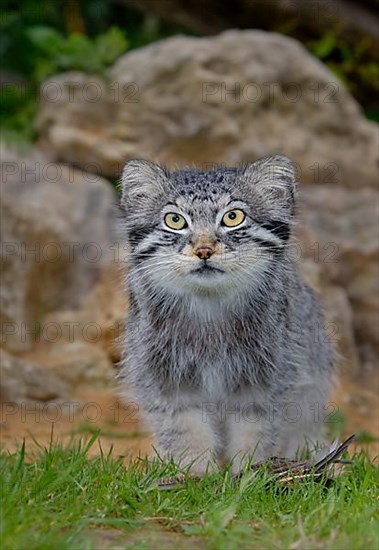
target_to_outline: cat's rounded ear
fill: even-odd
[[[244,170],[243,177],[255,195],[259,197],[265,202],[267,206],[277,211],[287,210],[291,215],[295,207],[296,193],[296,182],[297,178],[295,164],[288,158],[281,155],[276,155],[264,158],[250,164]]]
[[[168,173],[166,169],[150,161],[149,160],[131,160],[125,165],[122,176],[122,187],[121,206],[125,208],[138,206],[143,207],[157,200],[160,196],[164,196],[167,191],[168,183]]]

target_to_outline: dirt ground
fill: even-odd
[[[69,402],[53,403],[28,403],[21,404],[1,403],[0,436],[0,446],[12,453],[20,446],[25,437],[27,453],[32,456],[39,446],[49,446],[51,441],[58,441],[64,445],[75,439],[91,436],[99,427],[101,430],[99,439],[90,450],[89,455],[94,456],[100,453],[100,446],[106,454],[113,445],[114,456],[124,457],[126,462],[139,456],[145,456],[151,453],[152,438],[139,419],[137,405],[132,403],[126,406],[117,396],[114,389],[109,388],[101,391],[90,390],[77,392]],[[353,380],[349,378],[342,379],[330,399],[330,408],[328,412],[338,410],[338,416],[344,424],[344,434],[358,433],[360,442],[355,448],[363,447],[368,449],[372,457],[379,453],[379,377],[377,373],[374,380],[372,375]]]
[[[19,404],[1,403],[1,425],[0,443],[1,447],[13,452],[17,449],[25,438],[27,451],[31,455],[39,446],[49,446],[51,441],[59,442],[64,446],[73,440],[90,437],[99,427],[101,431],[98,440],[89,451],[89,456],[95,456],[100,453],[100,447],[106,454],[112,446],[114,456],[123,457],[127,460],[131,457],[146,456],[151,448],[152,439],[140,421],[137,415],[137,405],[133,404],[125,406],[117,396],[111,388],[102,390],[82,390],[77,393],[67,402],[53,403],[27,403]]]

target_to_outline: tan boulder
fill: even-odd
[[[374,363],[377,356],[379,344],[379,304],[378,283],[379,279],[378,196],[374,191],[366,189],[353,191],[338,187],[308,186],[301,189],[302,204],[301,219],[298,230],[303,256],[319,265],[322,275],[322,291],[330,284],[344,288],[352,308],[355,339],[360,350],[362,360]]]
[[[85,342],[99,345],[105,350],[112,361],[117,362],[121,359],[126,315],[128,305],[126,297],[122,287],[122,272],[118,263],[112,263],[105,269],[100,278],[79,309],[52,312],[45,316],[41,324],[41,330],[39,334],[39,341],[53,345],[59,346],[60,342],[68,343],[79,342]]]
[[[2,246],[1,269],[2,284],[0,289],[2,334],[1,345],[12,351],[21,351],[30,348],[39,335],[41,321],[47,312],[62,309],[74,309],[80,306],[112,259],[115,194],[110,184],[100,176],[77,170],[72,167],[54,163],[40,153],[35,151],[22,156],[14,152],[2,149],[1,220]]]
[[[101,346],[84,341],[77,341],[71,342],[64,342],[44,344],[37,345],[33,351],[27,353],[24,357],[37,363],[48,374],[53,374],[67,383],[70,388],[71,392],[80,388],[101,388],[110,387],[114,379],[115,372],[113,365],[106,352]]]
[[[29,401],[52,401],[62,399],[69,395],[70,385],[62,378],[60,373],[47,370],[35,361],[23,358],[17,357],[8,353],[4,349],[0,349],[0,383],[1,399],[3,403],[26,403]]]
[[[213,37],[201,38],[178,36],[132,51],[121,57],[109,71],[107,83],[95,77],[78,73],[68,73],[55,76],[43,85],[36,128],[44,145],[54,156],[85,168],[93,162],[99,173],[118,177],[127,158],[149,158],[173,165],[197,163],[205,167],[217,163],[228,165],[242,163],[272,153],[284,153],[295,160],[303,182],[339,184],[352,188],[377,185],[378,137],[377,125],[366,120],[360,108],[339,80],[298,42],[286,36],[257,30],[238,31],[234,29]],[[48,90],[55,92],[50,98]]]

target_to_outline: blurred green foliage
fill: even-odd
[[[127,50],[128,43],[124,32],[116,27],[111,27],[108,31],[93,38],[76,32],[66,35],[51,27],[35,25],[25,29],[25,37],[29,42],[34,54],[33,62],[27,69],[27,80],[10,81],[2,87],[1,100],[1,122],[5,129],[8,140],[13,141],[21,138],[27,141],[33,140],[34,136],[32,122],[37,110],[37,90],[40,83],[53,74],[68,70],[79,70],[99,74],[103,74],[106,68]]]
[[[107,67],[129,48],[140,47],[158,39],[183,31],[181,28],[163,23],[154,17],[146,16],[128,8],[115,0],[52,0],[3,0],[0,22],[1,95],[0,112],[0,121],[5,139],[17,142],[30,142],[36,137],[33,130],[33,120],[38,108],[36,100],[39,86],[48,76],[68,70],[79,70],[94,74],[104,75]]]
[[[113,25],[104,29],[96,23],[97,18],[106,13],[108,2],[84,2],[80,4],[61,0],[49,1],[25,0],[19,3],[9,1],[3,2],[3,12],[0,21],[0,38],[1,76],[1,102],[0,119],[6,139],[10,141],[30,141],[34,140],[33,120],[38,108],[36,98],[39,85],[46,78],[56,73],[68,70],[82,70],[90,73],[103,74],[106,68],[128,49],[128,43],[125,31]],[[92,9],[92,16],[87,20],[99,30],[96,35],[87,34],[81,9],[86,6]]]
[[[114,62],[120,55],[126,51],[128,44],[124,32],[116,27],[112,27],[105,33],[99,35],[93,39],[83,34],[75,33],[65,36],[60,32],[50,27],[40,26],[34,26],[25,31],[31,43],[36,49],[36,54],[32,76],[37,81],[41,81],[52,74],[62,71],[71,70],[78,70],[100,74],[104,72],[107,66]]]
[[[43,80],[54,74],[68,70],[81,70],[89,73],[104,75],[107,67],[126,51],[181,32],[190,33],[179,26],[166,23],[151,15],[145,15],[129,8],[116,0],[3,0],[0,22],[0,50],[1,68],[0,79],[1,91],[0,120],[6,139],[14,141],[32,141],[35,137],[33,130],[33,120],[38,107],[36,99],[39,86]],[[316,41],[310,37],[302,37],[304,44],[310,51],[328,65],[339,77],[366,109],[366,115],[379,121],[379,110],[373,97],[379,92],[379,65],[371,60],[367,43],[358,44],[354,51],[333,33],[327,33]]]
[[[306,47],[317,57],[323,61],[329,68],[346,86],[356,99],[366,107],[366,116],[379,122],[379,110],[378,106],[379,88],[379,64],[371,58],[371,44],[369,40],[363,40],[355,45],[354,49],[349,45],[334,32],[329,32],[317,40],[310,40],[305,43]]]

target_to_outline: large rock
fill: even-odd
[[[60,373],[55,373],[47,370],[36,362],[14,356],[8,353],[4,350],[0,348],[0,366],[1,380],[0,391],[2,402],[24,403],[28,401],[50,401],[62,399],[69,395],[69,384],[61,377]]]
[[[10,350],[21,351],[29,348],[39,335],[41,319],[50,311],[79,308],[105,268],[112,260],[113,227],[115,194],[110,184],[99,176],[83,172],[61,164],[55,164],[39,153],[22,156],[2,149],[1,222],[2,243],[1,276],[1,301],[2,345]]]
[[[375,363],[379,349],[379,302],[378,285],[379,277],[378,198],[377,193],[368,189],[353,191],[336,186],[332,189],[321,186],[309,186],[302,188],[301,194],[302,200],[301,219],[298,230],[303,256],[316,263],[322,272],[323,286],[336,285],[345,289],[354,314],[353,321],[355,338],[358,343],[362,360],[367,364]],[[344,308],[335,303],[335,307],[343,312]],[[343,297],[336,300],[342,304]],[[333,292],[329,291],[329,301]]]
[[[60,342],[69,343],[84,342],[100,345],[114,362],[120,361],[123,348],[125,321],[128,304],[126,295],[122,288],[121,271],[119,264],[114,262],[105,270],[100,279],[78,310],[54,311],[45,316],[41,323],[41,330],[38,338],[41,343],[52,344]]]
[[[78,73],[68,73],[56,76],[45,83],[41,91],[41,106],[36,126],[43,144],[57,158],[85,167],[94,162],[98,172],[114,176],[119,174],[126,158],[147,157],[173,165],[195,163],[208,166],[214,163],[236,164],[272,153],[286,153],[298,163],[302,181],[310,183],[340,184],[354,189],[358,186],[373,186],[377,184],[378,156],[378,127],[365,119],[357,103],[326,67],[304,49],[297,41],[281,35],[262,31],[229,31],[212,38],[174,37],[128,53],[119,59],[109,72],[108,85],[98,79]]]
[[[23,403],[29,401],[55,401],[69,398],[80,389],[99,389],[112,388],[115,375],[114,367],[106,351],[98,345],[83,341],[67,342],[62,341],[54,343],[46,343],[37,345],[33,351],[17,356],[8,353],[4,349],[0,349],[0,376],[0,397],[3,402]]]
[[[360,371],[360,362],[356,342],[353,310],[345,289],[335,284],[330,280],[320,259],[315,253],[317,241],[317,237],[313,233],[314,241],[311,246],[300,242],[289,253],[296,254],[300,261],[299,267],[306,282],[318,293],[324,311],[323,334],[316,326],[313,337],[319,339],[321,335],[329,341],[335,352],[334,356],[336,364],[342,372],[354,377]]]
[[[113,365],[106,351],[96,344],[84,341],[79,341],[67,342],[61,341],[58,343],[46,343],[37,345],[33,351],[25,355],[26,359],[39,365],[40,367],[48,376],[53,375],[58,377],[67,384],[70,389],[71,393],[79,388],[97,388],[99,389],[110,388],[114,379],[115,373]]]

